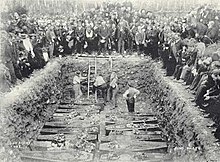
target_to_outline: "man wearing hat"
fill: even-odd
[[[138,55],[140,55],[143,51],[144,46],[146,38],[146,36],[145,29],[143,29],[140,25],[137,27],[137,31],[135,35],[136,36],[134,36],[137,49]]]
[[[99,53],[103,52],[104,53],[108,52],[107,51],[108,40],[110,36],[110,30],[107,26],[105,19],[104,22],[103,20],[99,29],[98,36],[99,34]]]
[[[102,96],[104,100],[104,104],[106,104],[107,100],[107,85],[104,79],[103,80],[103,76],[100,74],[99,76],[98,74],[95,80],[94,87],[96,90],[100,90],[102,94]]]
[[[82,95],[82,93],[80,83],[81,82],[80,75],[80,71],[77,71],[76,74],[73,79],[73,88],[75,95],[75,100],[78,100]]]
[[[117,94],[119,89],[118,87],[118,83],[117,85],[118,78],[116,72],[113,71],[110,76],[110,81],[108,90],[107,95],[107,100],[109,101],[111,99],[113,104],[113,108],[116,108],[117,106]]]
[[[200,81],[202,77],[205,73],[208,73],[208,71],[210,68],[211,61],[207,58],[206,59],[202,61],[203,60],[199,60],[198,63],[198,70],[196,72],[195,78],[193,80],[190,86],[191,91],[192,90],[196,88]]]
[[[126,99],[128,111],[130,112],[134,112],[135,102],[135,100],[138,94],[139,96],[140,92],[140,91],[135,88],[134,87],[134,83],[130,82],[128,82],[128,88],[123,95],[124,98]]]
[[[207,112],[215,114],[220,114],[220,108],[219,110],[220,104],[220,69],[217,69],[215,73],[219,75],[216,75],[217,79],[215,86],[214,86],[208,90],[207,89],[207,93],[203,96],[205,97],[204,100],[205,100],[203,105],[206,109]]]
[[[77,27],[75,31],[76,43],[75,48],[76,46],[76,52],[82,54],[83,52],[84,44],[85,34],[85,30],[83,26],[82,27],[82,23],[83,22],[79,21]]]
[[[216,69],[214,70],[208,74],[208,78],[203,82],[204,83],[200,85],[198,89],[195,97],[195,101],[197,105],[199,105],[203,104],[205,96],[205,94],[208,92],[206,91],[213,87],[217,84],[217,80],[218,80],[220,74],[220,70],[218,69]]]
[[[90,26],[88,26],[85,31],[85,41],[86,39],[87,48],[86,48],[88,53],[91,54],[93,52],[94,40],[95,35],[92,27]]]
[[[219,31],[219,27],[215,25],[215,22],[214,21],[210,21],[208,24],[208,28],[203,40],[206,44],[210,44],[211,42],[211,44],[215,42],[216,42],[216,41],[218,37]]]
[[[2,63],[2,60],[0,60],[0,94],[2,93],[9,92],[11,87],[11,75],[8,68]]]
[[[46,32],[46,38],[47,42],[49,45],[49,55],[51,59],[53,57],[54,49],[54,41],[56,37],[55,34],[53,26],[49,26],[48,30]]]

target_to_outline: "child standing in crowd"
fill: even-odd
[[[123,95],[123,96],[126,100],[127,106],[129,112],[134,112],[135,102],[135,100],[140,93],[140,91],[133,87],[135,86],[131,83],[133,82],[129,82],[128,85],[129,88],[127,89]]]

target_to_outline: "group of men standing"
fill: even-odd
[[[112,11],[108,8],[104,11],[100,9],[97,9],[93,11],[86,11],[81,15],[75,17],[62,24],[56,25],[52,22],[48,23],[45,28],[46,30],[46,39],[49,43],[52,50],[50,50],[50,55],[64,55],[80,53],[86,53],[91,54],[94,52],[100,54],[110,54],[114,51],[123,55],[127,53],[131,54],[133,52],[137,50],[139,54],[144,53],[149,53],[156,50],[151,50],[151,48],[157,44],[159,30],[158,28],[158,24],[155,23],[154,16],[151,12],[146,13],[145,9],[139,13],[130,7],[118,7],[114,6]]]
[[[103,104],[105,105],[108,103],[106,102],[111,102],[112,108],[114,109],[118,107],[118,93],[119,89],[118,82],[118,78],[116,72],[112,71],[110,75],[109,80],[110,81],[106,82],[101,74],[97,75],[95,79],[95,81],[93,85],[94,90],[93,92],[97,91],[98,95],[102,97],[104,102]],[[129,87],[123,95],[123,98],[126,100],[127,106],[129,112],[134,112],[135,100],[137,96],[138,94],[139,96],[140,91],[133,87],[132,82],[128,82],[127,86]],[[73,79],[73,88],[75,96],[75,101],[77,102],[82,96],[81,86],[81,80],[80,71],[77,71]]]

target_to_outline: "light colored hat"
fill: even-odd
[[[220,69],[215,69],[211,72],[215,75],[220,75]]]

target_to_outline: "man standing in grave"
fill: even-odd
[[[78,101],[82,95],[82,93],[80,83],[80,79],[81,81],[80,76],[80,71],[77,71],[76,74],[73,79],[73,88],[75,95],[75,100]]]
[[[126,99],[128,111],[130,112],[134,112],[135,102],[135,100],[138,94],[139,96],[140,92],[140,91],[135,88],[133,87],[135,87],[133,83],[131,82],[129,82],[128,85],[129,88],[127,89],[123,95],[124,98]]]
[[[100,90],[104,101],[104,105],[106,105],[107,97],[107,85],[104,79],[103,80],[103,76],[101,74],[97,76],[94,84],[94,89],[99,90]]]

